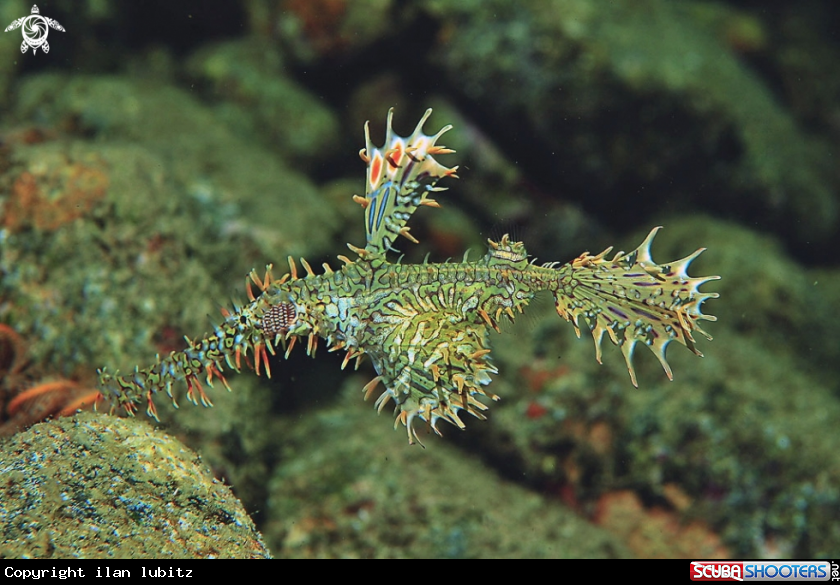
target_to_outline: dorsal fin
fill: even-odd
[[[405,226],[412,213],[421,205],[437,206],[435,201],[427,195],[434,190],[438,180],[443,177],[456,177],[457,167],[449,168],[440,165],[432,155],[447,154],[455,151],[435,143],[445,132],[452,128],[449,124],[432,136],[423,134],[422,126],[432,113],[432,108],[427,110],[409,137],[402,137],[395,134],[392,127],[393,113],[392,107],[388,114],[385,144],[381,147],[375,147],[370,140],[369,122],[365,124],[366,147],[359,152],[360,156],[367,165],[365,198],[356,198],[365,209],[366,252],[375,255],[384,255],[399,234],[416,242]]]

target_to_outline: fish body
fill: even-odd
[[[305,274],[299,275],[295,261],[289,257],[290,273],[275,281],[269,268],[262,279],[253,271],[248,280],[249,303],[226,312],[224,321],[205,337],[188,341],[189,348],[159,359],[151,367],[123,376],[100,372],[103,394],[132,414],[144,402],[149,415],[157,417],[154,395],[162,391],[174,399],[173,384],[186,380],[188,400],[211,404],[202,384],[224,379],[225,368],[240,371],[243,357],[252,354],[258,375],[262,366],[270,376],[268,354],[283,346],[287,356],[299,339],[313,357],[321,338],[330,351],[346,351],[343,367],[353,358],[369,357],[378,375],[364,388],[366,398],[382,387],[375,404],[379,412],[392,400],[395,406],[396,423],[405,425],[410,443],[419,442],[415,426],[418,419],[439,434],[438,422],[442,419],[462,429],[461,410],[483,419],[488,400],[499,399],[486,389],[497,370],[490,360],[489,338],[503,320],[513,321],[540,291],[553,294],[557,313],[571,323],[579,337],[583,323],[591,330],[599,363],[604,334],[623,352],[633,386],[637,385],[632,356],[639,342],[654,353],[669,378],[674,378],[664,353],[673,340],[702,356],[695,344],[694,331],[712,339],[697,322],[716,318],[701,312],[702,302],[719,295],[697,290],[702,284],[720,277],[690,277],[686,270],[703,249],[675,262],[656,264],[649,250],[659,227],[653,229],[636,249],[611,255],[611,247],[594,256],[586,252],[569,263],[535,264],[523,244],[505,235],[498,241],[489,240],[486,256],[474,261],[406,264],[387,260],[399,235],[416,242],[405,224],[420,206],[439,207],[431,195],[444,189],[437,186],[440,179],[456,176],[457,167],[447,169],[434,158],[453,151],[437,143],[449,125],[434,135],[425,135],[422,126],[432,111],[428,109],[411,135],[403,137],[394,133],[389,111],[385,146],[375,148],[365,125],[366,146],[359,153],[367,165],[365,197],[353,196],[365,211],[366,247],[348,245],[358,258],[338,257],[345,264],[337,271],[326,265],[319,275],[302,259]],[[255,296],[249,283],[259,288]]]

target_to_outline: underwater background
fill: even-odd
[[[49,50],[22,51],[20,29],[0,34],[0,434],[0,557],[685,557],[828,558],[840,555],[840,261],[840,171],[840,3],[823,1],[585,0],[334,0],[148,1],[71,0],[37,5],[65,30],[49,29]],[[210,391],[215,408],[158,405],[165,437],[145,415],[121,420],[100,411],[67,417],[96,393],[97,368],[141,368],[212,328],[221,307],[245,298],[244,277],[271,262],[282,274],[289,254],[319,265],[364,242],[362,212],[350,197],[364,191],[363,123],[370,119],[373,142],[381,143],[390,106],[396,131],[405,136],[429,106],[435,109],[426,129],[454,125],[444,139],[461,178],[437,198],[444,209],[419,211],[411,222],[420,244],[397,242],[406,263],[484,254],[486,239],[511,231],[539,260],[568,262],[586,250],[633,249],[656,224],[665,226],[653,245],[653,259],[674,259],[706,247],[690,274],[723,276],[702,289],[721,293],[703,307],[719,320],[704,326],[716,339],[697,343],[704,359],[676,347],[668,355],[676,379],[670,383],[652,354],[636,352],[637,389],[632,388],[620,350],[604,343],[603,366],[593,359],[592,341],[556,316],[550,297],[490,339],[498,373],[491,389],[501,397],[484,423],[466,416],[467,431],[442,426],[444,437],[413,446],[364,400],[362,389],[374,374],[369,361],[342,371],[338,352],[272,358],[270,380],[247,371]],[[31,14],[28,1],[0,2],[0,26]]]

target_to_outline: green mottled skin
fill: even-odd
[[[366,197],[353,197],[365,210],[366,248],[349,247],[360,256],[355,262],[343,257],[343,269],[316,275],[304,261],[306,276],[298,278],[296,266],[290,257],[291,273],[278,281],[250,275],[261,291],[249,304],[230,312],[212,334],[192,342],[183,352],[174,352],[147,369],[124,376],[100,375],[104,394],[133,414],[137,404],[146,402],[149,415],[156,416],[153,394],[163,390],[171,396],[174,382],[186,380],[188,399],[210,405],[199,377],[210,383],[221,376],[224,365],[239,371],[241,355],[253,350],[257,373],[279,343],[287,347],[287,356],[297,339],[306,338],[307,352],[313,355],[319,338],[325,339],[330,350],[347,350],[347,359],[369,355],[378,375],[364,389],[369,396],[380,383],[385,387],[375,403],[380,411],[391,398],[396,402],[397,421],[407,427],[409,442],[418,440],[412,421],[419,417],[438,433],[437,422],[441,418],[463,429],[461,409],[481,418],[487,406],[479,397],[498,398],[483,390],[497,370],[488,360],[488,334],[503,319],[513,320],[541,290],[553,294],[558,314],[571,322],[580,336],[580,318],[590,327],[600,362],[600,343],[605,332],[622,350],[634,385],[633,350],[637,342],[647,346],[658,358],[669,378],[673,377],[664,353],[669,342],[678,341],[699,355],[692,334],[695,330],[707,336],[696,322],[715,318],[700,312],[701,302],[718,294],[698,292],[699,285],[719,277],[689,278],[687,266],[702,250],[670,264],[658,265],[650,258],[650,246],[659,227],[654,229],[636,250],[607,258],[610,248],[596,256],[586,253],[564,266],[531,264],[523,243],[511,241],[506,234],[499,242],[490,241],[487,256],[474,262],[409,265],[388,263],[387,254],[399,234],[413,240],[405,225],[418,206],[438,206],[428,195],[438,190],[437,181],[456,172],[437,163],[432,155],[452,152],[435,143],[448,126],[432,137],[421,132],[429,111],[408,138],[393,134],[390,113],[385,147],[373,147],[366,127],[366,148],[359,153],[368,165]]]

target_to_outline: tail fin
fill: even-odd
[[[611,341],[620,347],[625,359],[633,385],[638,386],[632,361],[635,344],[642,342],[655,354],[669,379],[674,378],[666,357],[666,347],[673,341],[679,342],[702,358],[702,353],[695,347],[694,330],[711,340],[713,338],[698,325],[699,320],[715,321],[716,317],[702,313],[701,306],[706,299],[719,297],[718,293],[702,293],[698,289],[703,283],[721,278],[719,276],[691,277],[686,272],[690,264],[705,248],[699,249],[685,258],[663,265],[656,264],[651,258],[650,245],[661,226],[653,229],[639,246],[629,253],[619,252],[611,259],[606,258],[612,247],[595,256],[586,253],[560,268],[559,288],[555,293],[556,308],[559,315],[572,322],[579,337],[579,320],[582,316],[591,330],[595,343],[597,361],[601,363],[601,341],[605,332],[609,334]]]

